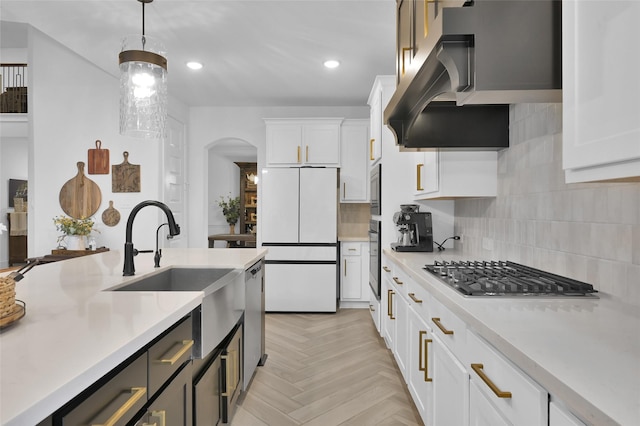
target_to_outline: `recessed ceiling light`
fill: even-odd
[[[193,61],[191,61],[186,63],[187,67],[188,67],[193,70],[198,70],[203,68],[203,64],[199,62]]]
[[[335,60],[328,60],[324,62],[324,66],[327,68],[331,69],[339,67],[340,63],[339,61]]]

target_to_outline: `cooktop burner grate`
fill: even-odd
[[[592,285],[579,281],[509,261],[436,261],[431,265],[427,265],[423,268],[433,274],[466,296],[530,296],[597,297]]]

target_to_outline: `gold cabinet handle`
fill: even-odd
[[[406,74],[405,73],[405,62],[406,52],[414,51],[413,50],[413,48],[409,47],[405,47],[403,48],[402,49],[402,75]]]
[[[301,163],[301,148],[299,145],[297,148],[297,163]]]
[[[424,164],[417,164],[416,167],[416,189],[417,191],[421,191],[425,189],[421,186],[422,181],[421,174],[422,169],[424,166]]]
[[[397,284],[399,285],[403,285],[403,282],[398,279],[398,277],[393,277],[393,281]]]
[[[415,293],[408,293],[408,295],[414,302],[419,304],[423,303],[423,301],[415,297]]]
[[[152,420],[153,418],[154,423],[144,423],[143,426],[165,426],[166,424],[166,410],[155,410],[150,412]]]
[[[225,392],[221,393],[221,396],[226,397],[230,397],[233,393],[235,389],[235,384],[237,380],[236,372],[237,368],[236,350],[229,350],[226,355],[222,355],[220,359],[225,360],[226,368],[226,387]]]
[[[344,276],[347,276],[347,263],[345,258],[344,261]]]
[[[370,139],[370,160],[373,161],[375,160],[374,155],[374,147],[375,139]]]
[[[392,306],[392,296],[396,293],[392,290],[388,290],[388,315],[391,320],[395,320],[396,319],[393,315]]]
[[[147,391],[147,387],[134,387],[129,390],[132,394],[130,398],[110,416],[104,424],[94,424],[91,426],[114,426],[122,417],[124,415],[145,395]]]
[[[444,334],[448,335],[452,335],[455,333],[453,332],[455,331],[446,329],[441,323],[441,319],[437,317],[432,318],[432,320],[435,324]]]
[[[423,341],[423,337],[428,332],[420,330],[419,333],[419,351],[418,364],[419,371],[424,372],[424,382],[431,382],[433,379],[428,377],[428,343],[432,343],[432,339],[424,339]]]
[[[375,310],[374,306],[370,304],[369,307],[369,308],[371,312],[375,312]]]
[[[172,358],[166,359],[162,359],[158,360],[159,363],[172,365],[180,359],[194,344],[194,340],[183,340],[181,349],[174,354]]]
[[[497,397],[502,398],[512,398],[512,392],[501,391],[492,381],[485,373],[483,369],[483,364],[479,363],[473,364],[472,362],[471,367],[472,369],[494,393]]]
[[[343,198],[346,198],[346,182],[343,182]]]
[[[309,162],[309,147],[308,145],[306,146],[305,161],[308,162]]]
[[[382,269],[386,272],[391,272],[391,271],[387,266],[383,266]]]
[[[356,251],[356,249],[354,248],[350,248],[347,250],[352,251]]]

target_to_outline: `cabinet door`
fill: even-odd
[[[381,303],[377,298],[375,292],[368,285],[369,297],[369,308],[375,327],[378,332],[382,337],[381,330]]]
[[[295,165],[301,164],[302,160],[302,147],[303,129],[301,124],[267,124],[266,131],[266,162],[268,166]]]
[[[194,380],[193,389],[193,417],[195,426],[213,426],[218,425],[221,419],[221,397],[220,393],[221,385],[221,361],[219,353],[211,359],[210,363],[203,372]]]
[[[471,380],[470,387],[470,405],[469,409],[470,415],[470,426],[510,426],[511,424],[503,418],[497,409],[493,405],[484,395],[479,389],[475,380]]]
[[[337,243],[337,168],[301,168],[300,173],[299,229],[299,243]],[[283,207],[275,209],[278,214]]]
[[[399,0],[397,3],[397,63],[397,81],[400,82],[406,71],[410,67],[414,54],[414,42],[413,33],[414,29],[413,20],[413,0]]]
[[[396,300],[398,296],[397,293],[389,283],[388,280],[383,280],[381,299],[384,298],[385,302],[383,305],[386,309],[383,313],[383,336],[388,348],[393,351],[395,350],[395,333],[396,329],[395,325],[396,319]]]
[[[439,154],[437,150],[424,151],[416,154],[416,169],[415,174],[416,178],[415,185],[415,194],[418,196],[433,193],[439,191]]]
[[[463,365],[454,356],[440,341],[436,336],[433,336],[433,346],[434,368],[433,384],[434,400],[434,425],[458,425],[465,426],[469,424],[469,418],[468,414],[469,404],[469,376]]]
[[[552,400],[549,404],[549,426],[584,426],[586,425],[582,422],[562,406]]]
[[[336,264],[265,264],[265,303],[267,312],[335,312],[337,299],[336,288]]]
[[[361,268],[361,256],[353,256],[343,255],[341,258],[341,300],[362,300],[363,298],[361,282],[362,282]]]
[[[343,124],[341,130],[341,158],[340,181],[340,202],[368,202],[368,183],[369,179],[368,166],[368,120],[346,120]]]
[[[189,361],[180,372],[159,395],[155,401],[150,405],[142,419],[135,424],[138,425],[192,425],[192,366]]]
[[[299,203],[299,168],[269,168],[262,170],[262,175],[261,223],[262,241],[269,243],[297,243],[299,239],[298,231]]]
[[[640,177],[640,107],[637,101],[640,85],[637,75],[640,68],[640,57],[637,53],[637,23],[640,19],[640,2],[634,1],[609,2],[605,1],[566,1],[562,3],[563,63],[563,165],[567,182],[575,182]]]
[[[433,426],[433,376],[434,372],[431,330],[428,327],[424,320],[419,317],[412,309],[409,309],[409,363],[407,367],[408,388],[425,426]]]
[[[303,128],[303,163],[309,165],[340,166],[340,128],[339,124],[306,124]]]
[[[408,317],[409,313],[408,302],[399,291],[395,298],[395,312],[396,320],[395,324],[396,328],[395,335],[395,350],[394,354],[396,359],[397,364],[406,382],[408,382],[407,367],[409,360],[409,319]]]

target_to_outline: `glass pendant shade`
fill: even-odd
[[[167,65],[165,49],[161,42],[147,36],[137,35],[131,35],[124,38],[121,52],[119,56],[120,70],[120,134],[135,137],[151,139],[164,138],[167,118],[168,93],[167,88]]]

